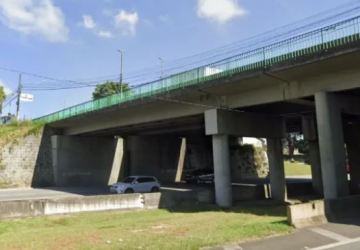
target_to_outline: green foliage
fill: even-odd
[[[45,124],[41,123],[37,123],[29,121],[14,121],[9,124],[4,125],[0,125],[0,146],[5,144],[11,142],[13,143],[17,141],[17,139],[23,138],[30,135],[38,135],[42,130]]]
[[[116,94],[123,92],[124,93],[128,91],[129,90],[129,86],[127,83],[123,83],[121,84],[114,82],[108,81],[102,84],[98,84],[95,89],[92,95],[93,95],[93,99],[95,100],[108,96]]]
[[[0,86],[0,115],[2,112],[2,107],[4,102],[6,98],[6,96],[5,91],[3,86]]]

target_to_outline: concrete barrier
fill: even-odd
[[[327,221],[325,213],[325,202],[322,200],[316,200],[310,202],[292,205],[289,205],[287,209],[287,215],[289,224],[295,226],[293,227],[299,228],[326,223]]]
[[[46,215],[66,214],[70,213],[89,212],[113,210],[145,209],[151,209],[158,208],[161,201],[161,193],[155,193],[153,194],[134,194],[112,195],[77,197],[51,199],[31,200],[7,201],[0,202],[0,219],[26,217],[30,217]]]
[[[26,217],[75,213],[114,210],[147,209],[155,209],[160,208],[171,209],[175,209],[183,204],[214,203],[214,191],[210,188],[202,188],[195,191],[191,190],[180,191],[178,190],[164,190],[160,193],[132,194],[110,195],[105,195],[87,196],[45,199],[22,200],[14,201],[4,201],[0,202],[0,219]],[[246,200],[260,198],[264,197],[263,185],[255,186],[243,186],[235,187],[234,200]]]
[[[22,200],[20,201],[8,201],[0,202],[0,217],[1,219],[8,218],[29,217],[43,215],[43,214],[44,209],[42,201]]]
[[[113,195],[95,196],[81,197],[71,198],[55,199],[43,201],[43,214],[46,215],[62,214],[84,212],[104,211],[109,210],[136,209],[144,208],[144,199],[142,194],[125,194],[123,195]]]
[[[6,201],[0,202],[0,219],[27,217],[32,217],[46,215],[68,214],[73,213],[118,210],[145,209],[170,208],[174,208],[185,203],[195,203],[202,202],[211,203],[212,199],[212,192],[205,190],[199,198],[196,192],[167,192],[157,193],[135,194],[107,195],[88,196],[78,197],[73,197],[46,199],[23,200],[15,201]]]

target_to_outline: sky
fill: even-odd
[[[120,61],[119,48],[123,51],[124,78],[133,75],[143,69],[161,67],[159,57],[162,58],[164,67],[179,59],[230,44],[297,21],[343,4],[345,0],[194,0],[48,0],[0,0],[0,85],[4,85],[8,93],[16,91],[18,82],[18,71],[34,74],[50,78],[92,82],[114,79],[119,75]],[[92,88],[44,91],[24,91],[34,95],[34,101],[21,103],[20,117],[25,118],[35,118],[91,99]],[[29,75],[22,74],[22,83],[33,86],[44,84],[57,86],[63,83]],[[15,101],[3,109],[5,113],[15,111]]]

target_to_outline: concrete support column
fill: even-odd
[[[186,143],[186,138],[182,138],[181,140],[181,144],[179,152],[179,157],[177,166],[177,170],[175,180],[175,182],[180,183],[182,178],[185,163],[186,151],[186,147],[187,141]]]
[[[212,135],[213,145],[213,151],[214,167],[215,189],[215,199],[217,205],[224,208],[228,208],[232,206],[232,194],[231,171],[230,164],[229,143],[229,139],[227,135]]]
[[[324,198],[329,199],[333,199],[348,195],[348,190],[347,177],[345,165],[346,165],[346,160],[341,112],[335,95],[324,92],[320,92],[315,94],[316,111],[319,142],[321,161],[321,168],[323,179]]]
[[[312,185],[315,193],[321,196],[323,196],[323,188],[322,177],[321,166],[320,151],[318,141],[309,141],[309,159],[311,167],[312,181]]]
[[[348,162],[350,170],[350,182],[351,192],[355,194],[359,194],[360,192],[360,124],[356,123],[351,123],[353,124],[348,124],[346,128],[346,143],[348,159]]]
[[[283,202],[287,200],[286,188],[286,184],[284,168],[284,164],[281,139],[273,139],[267,138],[267,148],[269,164],[270,176],[271,198],[275,200]]]
[[[124,139],[122,138],[117,138],[115,144],[116,142],[114,157],[108,182],[108,185],[111,185],[117,182],[121,179],[125,176],[121,176],[121,172],[122,174],[123,172],[122,168],[124,167],[123,161],[124,155]]]
[[[312,181],[312,185],[315,193],[319,195],[323,196],[323,189],[321,169],[321,164],[319,146],[317,138],[316,125],[315,117],[312,115],[302,116],[302,126],[303,130],[304,138],[308,143],[309,147],[309,159],[311,167]]]

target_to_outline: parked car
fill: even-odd
[[[138,193],[155,192],[159,192],[160,188],[160,184],[158,180],[155,177],[151,176],[130,176],[121,182],[119,182],[110,186],[110,192],[113,193]]]
[[[214,183],[214,173],[212,169],[195,169],[197,170],[188,171],[190,172],[186,173],[184,179],[186,183],[200,184],[201,183],[210,183],[210,184]]]

